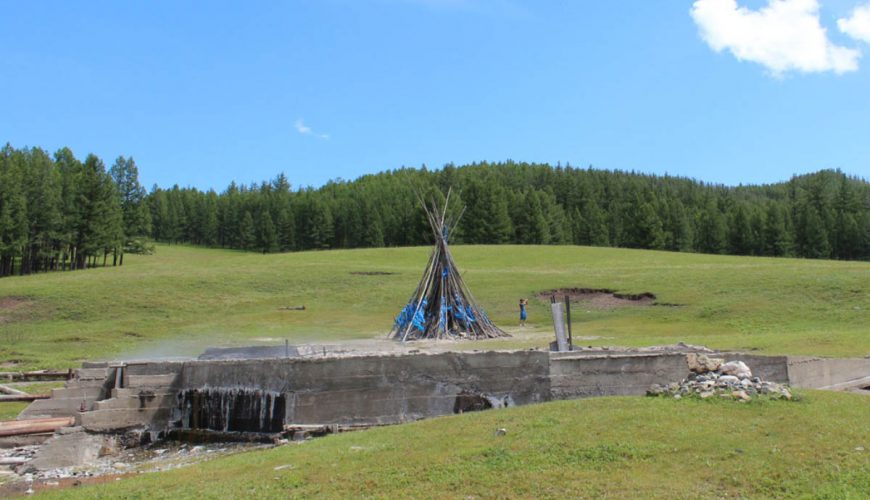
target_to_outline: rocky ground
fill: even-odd
[[[788,386],[769,381],[765,381],[753,376],[750,368],[743,361],[733,361],[725,363],[723,359],[709,357],[705,354],[687,354],[687,361],[690,372],[689,376],[681,381],[664,385],[654,384],[646,393],[650,396],[670,396],[678,399],[688,396],[696,396],[704,399],[716,396],[746,402],[758,397],[792,400],[792,395]]]
[[[151,445],[123,450],[118,453],[101,457],[93,463],[79,467],[65,467],[46,470],[35,470],[27,464],[37,455],[39,446],[26,446],[0,450],[0,497],[18,493],[27,493],[27,490],[42,490],[108,480],[122,480],[125,475],[164,471],[188,466],[224,455],[275,446],[271,445],[244,443],[226,443],[195,445],[173,442],[159,442]]]

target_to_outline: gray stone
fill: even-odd
[[[654,384],[652,385],[651,385],[646,394],[649,396],[658,396],[663,394],[667,392],[666,388],[658,384]]]
[[[738,399],[744,401],[749,401],[752,399],[745,391],[739,390],[738,391],[734,391],[731,395],[736,399]]]
[[[690,371],[701,374],[702,373],[711,372],[717,370],[724,361],[722,358],[711,358],[704,354],[688,353],[686,357],[687,364]]]
[[[748,366],[743,361],[731,361],[721,365],[719,368],[720,372],[725,375],[732,375],[741,378],[748,378],[752,377],[752,373]]]

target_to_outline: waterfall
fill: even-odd
[[[183,429],[203,429],[227,432],[258,432],[262,433],[281,432],[284,424],[286,400],[284,395],[278,392],[246,387],[206,387],[198,389],[184,389],[178,395],[177,408],[180,412],[180,424]]]

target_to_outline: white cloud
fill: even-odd
[[[870,43],[870,3],[864,5],[855,7],[850,17],[846,18],[842,18],[837,21],[838,28],[844,33],[855,39]]]
[[[316,137],[320,139],[329,139],[329,135],[320,133],[314,133],[310,127],[304,124],[303,120],[301,118],[294,121],[294,127],[300,135],[310,135]]]
[[[715,51],[729,50],[738,60],[755,62],[765,66],[775,77],[791,71],[806,72],[821,72],[832,71],[838,74],[858,70],[859,50],[836,45],[828,38],[826,29],[820,24],[818,0],[768,0],[767,5],[757,10],[739,6],[735,0],[695,0],[690,13],[698,27],[702,38]]]

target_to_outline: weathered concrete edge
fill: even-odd
[[[651,384],[679,381],[688,374],[684,353],[648,352],[581,354],[527,350],[523,351],[487,351],[395,354],[316,358],[278,358],[231,360],[142,361],[124,363],[123,378],[125,387],[131,380],[147,387],[150,380],[173,392],[208,387],[251,387],[288,393],[287,424],[381,424],[396,423],[454,413],[457,396],[462,393],[473,393],[501,399],[508,405],[523,405],[554,400],[616,395],[642,395]],[[870,358],[839,359],[791,356],[766,356],[747,353],[725,352],[713,356],[746,361],[756,376],[795,387],[840,389],[852,387],[870,375]],[[164,428],[172,420],[168,407],[143,407],[144,403],[131,400],[130,419],[119,418],[126,407],[122,404],[100,419],[99,430],[110,431],[122,422],[138,422],[152,429]],[[113,363],[105,382],[113,381],[117,370]],[[79,413],[93,421],[97,412]],[[166,397],[156,400],[168,404]]]

